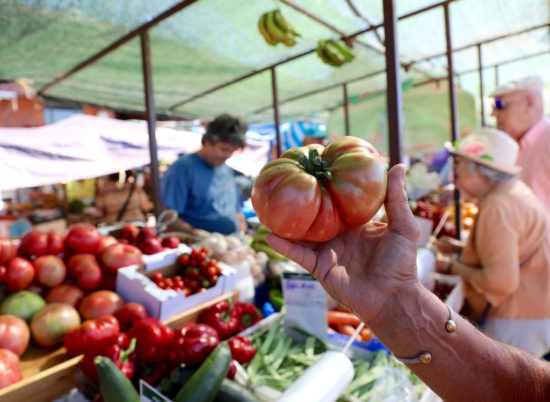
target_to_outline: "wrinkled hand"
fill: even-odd
[[[305,244],[288,241],[271,234],[265,239],[275,250],[293,260],[310,272],[323,286],[332,297],[352,310],[367,322],[376,317],[391,296],[418,284],[416,260],[418,229],[408,204],[403,181],[405,170],[404,165],[396,165],[389,172],[387,193],[385,202],[388,224],[372,221],[360,227],[344,233],[325,243],[311,243]]]

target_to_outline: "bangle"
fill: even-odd
[[[399,361],[406,364],[419,364],[417,363],[425,364],[429,364],[432,359],[431,353],[423,351],[416,356],[408,358],[400,357],[393,355]],[[455,320],[454,312],[448,304],[445,304],[449,312],[449,319],[445,323],[445,329],[447,333],[451,333],[455,332],[457,328]]]

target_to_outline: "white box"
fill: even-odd
[[[428,289],[432,291],[434,290],[436,280],[443,283],[449,284],[454,286],[450,293],[447,297],[445,301],[457,314],[461,309],[464,303],[465,295],[465,291],[463,281],[461,277],[457,275],[449,275],[437,273],[430,273],[422,282],[424,286]]]
[[[177,248],[173,249],[167,249],[161,252],[154,254],[149,255],[143,254],[142,259],[145,271],[147,272],[171,265],[176,263],[179,255],[191,252],[191,248],[184,244],[180,244]]]
[[[235,288],[236,278],[236,271],[231,267],[220,262],[222,270],[222,275],[220,275],[216,285],[201,293],[197,293],[186,297],[183,292],[177,292],[171,289],[165,290],[158,287],[150,278],[155,272],[159,272],[166,276],[170,276],[175,275],[179,268],[176,264],[171,264],[153,271],[146,271],[142,268],[136,265],[119,269],[117,275],[116,289],[118,294],[127,302],[136,302],[144,305],[149,315],[163,321],[173,316],[211,300],[226,293],[233,292]]]

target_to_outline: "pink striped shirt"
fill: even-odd
[[[523,169],[518,177],[530,187],[550,213],[550,121],[544,116],[520,139],[519,143],[520,149],[517,161],[517,165]]]

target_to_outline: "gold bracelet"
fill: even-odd
[[[416,356],[408,358],[399,357],[394,354],[393,356],[399,361],[406,364],[416,364],[420,363],[425,364],[429,364],[432,359],[431,353],[423,351]],[[449,312],[449,319],[445,323],[445,328],[446,332],[451,333],[455,332],[457,328],[455,320],[454,312],[448,304],[445,304]]]

